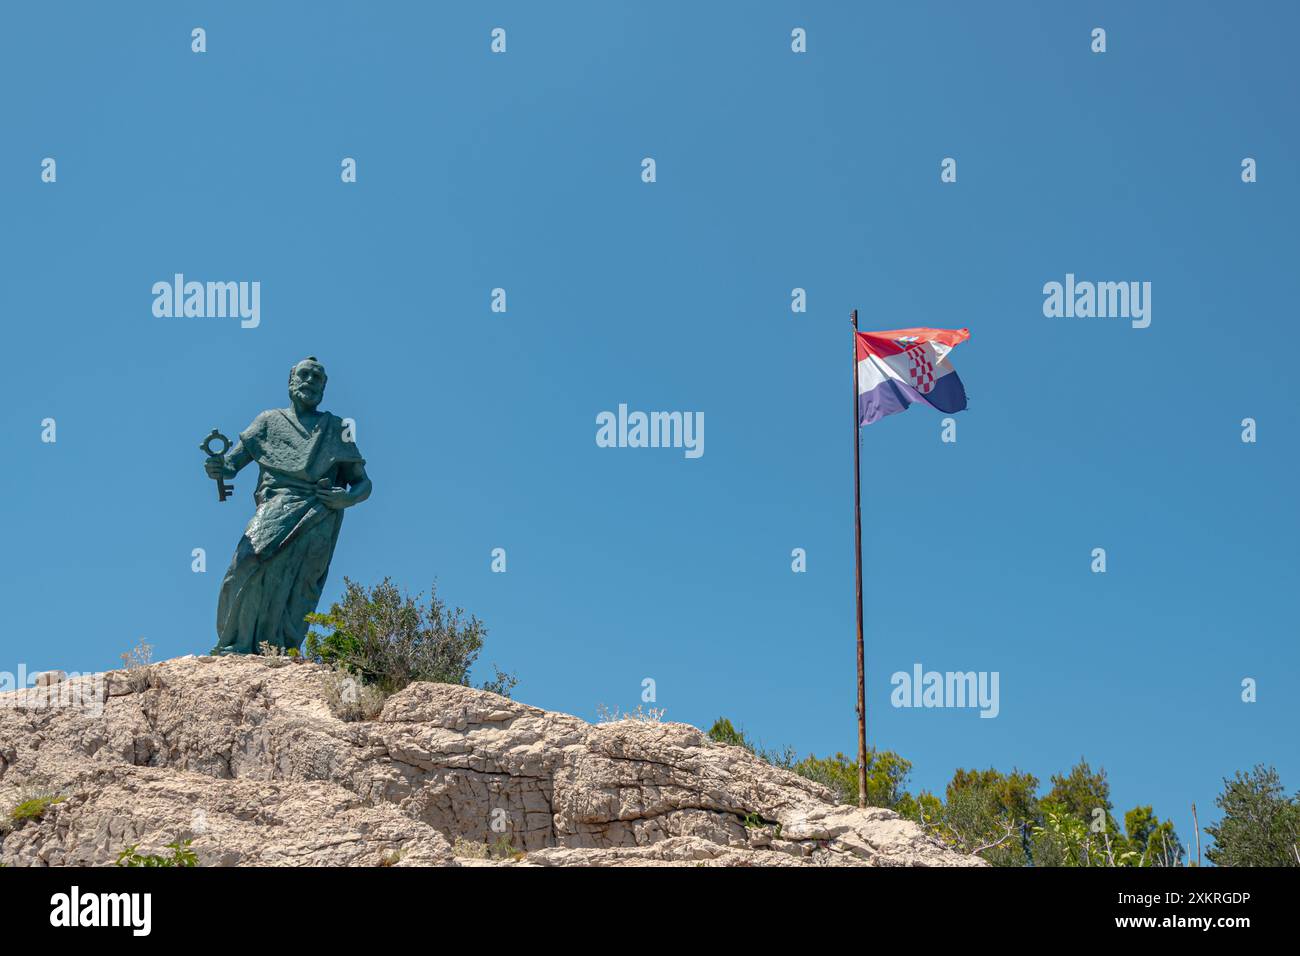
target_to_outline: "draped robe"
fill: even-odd
[[[229,458],[242,450],[260,467],[255,496],[256,510],[243,535],[222,584],[217,613],[217,654],[258,653],[263,641],[282,649],[299,648],[307,633],[306,615],[316,610],[342,523],[343,509],[329,509],[316,496],[316,482],[323,478],[338,486],[340,466],[365,463],[354,442],[344,441],[342,419],[323,411],[313,429],[304,429],[291,408],[263,411],[241,435]]]

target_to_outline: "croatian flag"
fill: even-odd
[[[913,402],[922,402],[948,414],[967,408],[967,398],[962,384],[947,356],[954,347],[969,338],[969,331],[922,328],[889,331],[856,333],[859,425],[871,424],[886,416],[906,410]]]

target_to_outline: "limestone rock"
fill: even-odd
[[[316,665],[259,657],[187,657],[149,666],[147,673],[118,671],[64,681],[58,695],[0,694],[0,809],[40,791],[64,797],[41,817],[0,832],[0,862],[9,865],[105,865],[131,844],[155,854],[173,840],[190,839],[202,865],[982,865],[984,861],[952,852],[891,811],[835,805],[825,787],[759,760],[741,748],[717,744],[691,725],[626,720],[598,725],[458,685],[416,683],[390,698],[376,720],[346,723],[330,714],[323,692],[330,672]],[[97,693],[98,706],[70,706],[82,689]]]

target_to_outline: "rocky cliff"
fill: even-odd
[[[175,840],[189,839],[202,865],[980,865],[983,861],[951,852],[891,811],[837,806],[822,786],[767,764],[738,747],[714,743],[692,725],[631,720],[594,724],[461,686],[418,683],[389,698],[374,721],[343,722],[331,714],[324,695],[331,674],[323,667],[281,659],[189,657],[94,677],[48,678],[39,689],[0,695],[0,809],[7,810],[37,794],[58,798],[37,816],[0,829],[0,862],[9,865],[110,865],[129,844],[150,853]],[[84,706],[101,689],[102,707]],[[52,704],[80,699],[80,707]]]

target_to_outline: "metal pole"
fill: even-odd
[[[852,311],[853,346],[854,468],[856,600],[857,622],[857,687],[859,808],[866,808],[865,656],[864,658],[861,541],[860,455],[859,384],[857,351],[858,313],[856,309]]]

